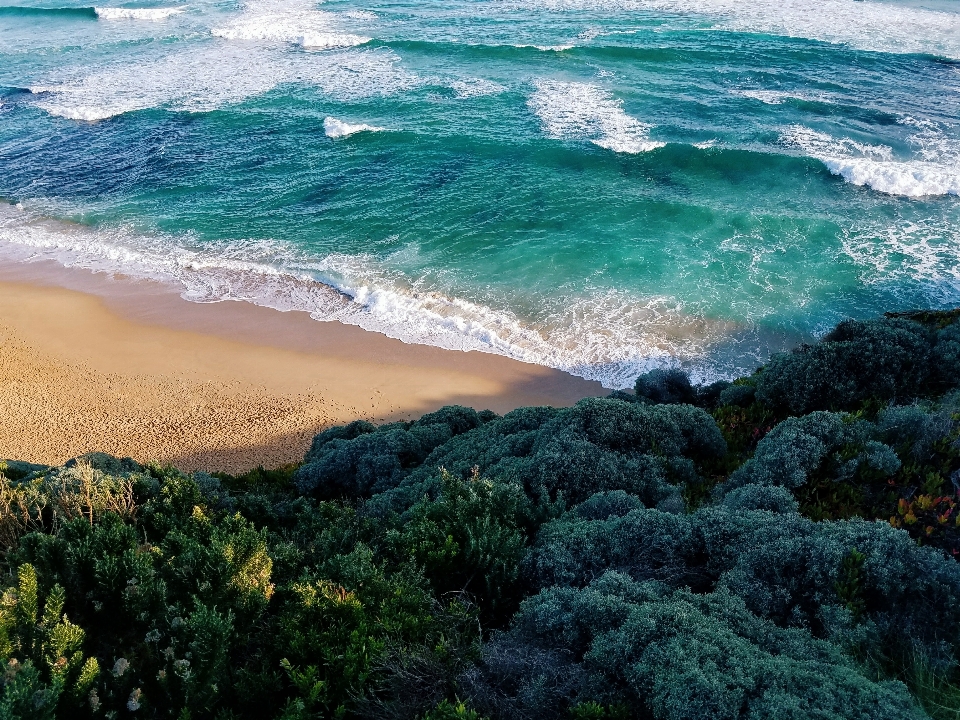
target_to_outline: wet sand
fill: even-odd
[[[184,301],[168,286],[64,268],[52,262],[0,264],[0,457],[54,465],[95,450],[193,470],[240,472],[260,465],[271,467],[300,460],[315,433],[331,425],[363,418],[378,422],[413,418],[447,404],[460,404],[502,412],[524,405],[570,405],[585,396],[607,394],[601,386],[561,372],[485,353],[450,351],[406,343],[335,322],[317,322],[302,312],[280,312],[243,302],[200,304]]]

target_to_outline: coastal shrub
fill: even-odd
[[[655,404],[661,403],[672,404],[679,403],[692,404],[696,402],[697,394],[690,382],[688,375],[680,369],[674,369],[658,368],[638,377],[635,384],[635,397],[639,400],[648,401]]]
[[[422,716],[422,720],[485,720],[477,712],[471,709],[461,701],[451,702],[447,700],[443,700],[432,710]]]
[[[799,511],[799,506],[793,495],[785,488],[777,486],[756,484],[750,483],[735,488],[725,493],[722,500],[722,506],[730,512],[744,512],[756,510],[765,510],[780,514],[795,513]]]
[[[438,596],[466,593],[474,599],[487,614],[492,614],[512,595],[518,575],[519,564],[526,551],[526,537],[523,529],[524,517],[529,514],[529,501],[520,487],[504,483],[495,483],[477,476],[465,481],[444,472],[439,498],[432,500],[426,498],[412,508],[402,530],[392,530],[385,542],[396,544],[396,553],[410,558],[422,570]]]
[[[960,554],[960,529],[954,512],[960,489],[960,422],[955,411],[955,397],[944,397],[937,407],[922,403],[881,409],[874,424],[853,416],[819,411],[781,422],[757,444],[754,456],[737,469],[713,491],[718,498],[742,485],[780,485],[789,489],[799,503],[801,513],[817,520],[856,517],[883,519],[908,531],[918,542],[937,546],[955,555]]]
[[[287,474],[259,471],[245,479],[182,474],[174,470],[139,466],[122,470],[133,480],[134,511],[121,514],[86,501],[96,496],[76,477],[75,464],[48,470],[29,480],[46,510],[33,519],[38,523],[5,548],[8,566],[30,571],[41,613],[63,607],[62,622],[39,621],[36,638],[48,627],[75,629],[82,656],[71,650],[66,660],[21,651],[19,615],[2,613],[30,594],[13,585],[0,609],[0,634],[11,641],[4,646],[6,717],[67,716],[138,713],[161,717],[234,715],[240,717],[335,716],[375,700],[378,708],[412,708],[406,718],[426,711],[430,696],[410,702],[408,684],[398,680],[398,647],[403,648],[403,667],[430,668],[436,689],[434,705],[455,690],[452,680],[469,660],[478,637],[476,605],[433,589],[423,569],[437,569],[414,551],[397,555],[386,539],[390,530],[346,503],[316,503],[299,496]],[[448,498],[418,518],[466,538],[462,553],[476,563],[475,584],[468,587],[483,601],[488,588],[505,593],[516,563],[506,549],[514,536],[518,554],[524,545],[500,485],[491,497]],[[444,545],[416,523],[407,528],[411,546],[423,551],[431,538]],[[125,478],[97,470],[100,489],[115,488]],[[253,497],[237,501],[226,487],[245,487]],[[48,670],[52,661],[65,680],[59,686]],[[237,508],[263,519],[265,526],[250,522]],[[83,679],[71,663],[83,658]],[[55,521],[51,508],[67,508]],[[495,526],[507,528],[503,533],[484,533]],[[78,687],[86,692],[77,711]],[[505,579],[495,585],[487,576]]]
[[[315,438],[302,466],[293,478],[302,493],[310,493],[322,498],[344,497],[367,497],[399,485],[409,469],[416,467],[436,448],[456,436],[481,425],[481,419],[477,412],[469,408],[450,406],[425,416],[412,423],[394,423],[377,428],[367,423],[359,422],[326,431]]]
[[[945,391],[957,386],[960,381],[960,323],[955,320],[938,331],[933,351],[933,378],[939,391]]]
[[[175,715],[185,708],[212,708],[222,702],[229,654],[241,637],[249,635],[272,595],[271,562],[266,546],[266,536],[239,517],[226,515],[217,520],[208,515],[199,486],[184,476],[149,478],[146,468],[136,469],[141,481],[135,485],[139,501],[134,512],[119,514],[108,509],[100,513],[84,477],[71,472],[78,467],[84,474],[92,466],[77,464],[50,472],[41,483],[65,517],[48,525],[47,532],[30,532],[8,551],[8,562],[35,572],[38,594],[47,594],[50,609],[53,596],[81,631],[77,633],[89,656],[103,671],[92,680],[86,701],[106,712],[141,709]],[[108,489],[122,486],[122,477],[106,476],[98,487]],[[66,515],[79,509],[75,517],[66,520]],[[10,660],[26,663],[15,654]]]
[[[714,409],[723,404],[722,397],[723,392],[732,384],[728,381],[720,380],[707,385],[701,385],[696,387],[697,396],[695,404],[706,409]]]
[[[752,384],[732,384],[725,388],[719,395],[718,399],[721,406],[731,406],[748,407],[755,401],[756,395],[756,386]]]
[[[950,407],[937,410],[918,404],[888,407],[880,413],[877,422],[878,438],[899,451],[906,461],[922,465],[930,461],[938,449],[936,445],[946,438],[953,440],[953,436],[958,426],[958,421]]]
[[[670,719],[817,717],[828,718],[925,718],[902,683],[870,681],[840,649],[800,628],[783,629],[749,611],[738,597],[724,590],[698,596],[686,590],[670,590],[652,582],[639,583],[610,571],[583,588],[548,588],[524,602],[509,632],[494,638],[487,646],[476,670],[462,679],[474,707],[501,717],[539,717],[538,706],[554,717],[587,701],[601,706],[612,701],[627,706],[630,715]]]
[[[349,554],[332,558],[317,573],[304,573],[301,579],[282,590],[273,627],[275,638],[266,648],[265,668],[282,668],[285,675],[283,685],[289,709],[325,715],[343,714],[344,703],[361,692],[370,682],[389,641],[400,637],[408,641],[425,637],[431,622],[431,602],[414,573],[389,574],[374,559],[370,549],[360,546]]]
[[[687,405],[655,405],[629,404],[610,399],[588,398],[564,410],[531,408],[513,412],[459,436],[439,447],[394,490],[384,494],[373,503],[382,511],[404,512],[425,493],[437,493],[440,468],[465,479],[476,472],[493,480],[521,486],[533,502],[545,509],[559,502],[572,507],[598,492],[622,490],[639,498],[647,506],[682,504],[677,495],[685,484],[699,483],[697,465],[714,461],[727,451],[724,439],[711,416],[701,409]]]
[[[334,441],[348,441],[353,440],[362,435],[378,432],[377,426],[370,422],[362,420],[357,420],[343,426],[335,426],[328,429],[315,436],[304,458],[304,463],[308,464],[319,459],[328,452],[328,445]]]
[[[524,574],[531,587],[540,588],[558,585],[585,585],[609,569],[625,574],[636,580],[655,579],[681,586],[685,584],[698,584],[698,551],[695,532],[687,516],[642,508],[604,519],[585,521],[575,510],[541,528],[537,541],[524,563]]]
[[[951,395],[960,345],[956,313],[923,313],[840,326],[815,347],[781,358],[751,377],[694,389],[681,373],[651,372],[638,383],[638,392],[584,400],[569,408],[521,408],[502,416],[453,406],[413,421],[380,425],[359,421],[318,434],[301,465],[231,475],[192,473],[92,453],[60,467],[0,462],[0,533],[4,566],[0,621],[0,717],[341,718],[664,718],[956,718],[960,706],[960,396]]]
[[[55,584],[45,598],[41,596],[34,567],[24,563],[17,570],[17,585],[5,592],[0,603],[0,653],[6,661],[3,676],[0,680],[0,716],[7,718],[50,718],[72,714],[86,706],[95,710],[98,702],[93,685],[101,671],[95,658],[85,658],[81,648],[86,633],[63,616],[65,593],[61,586]]]
[[[872,399],[883,401],[912,398],[924,393],[931,371],[933,337],[929,329],[911,320],[898,317],[864,321],[845,320],[815,345],[805,345],[792,352],[774,355],[757,378],[756,398],[773,407],[783,407],[793,414],[800,415],[817,410],[852,410],[865,400]]]
[[[16,481],[0,473],[0,539],[8,546],[13,546],[20,537],[32,531],[53,530],[75,518],[85,518],[89,523],[109,512],[129,519],[136,511],[135,486],[142,478],[141,468],[130,461],[120,461],[102,455],[92,454],[72,461],[61,468],[39,469]],[[101,469],[105,465],[115,473],[107,474]]]
[[[533,643],[512,633],[497,633],[485,644],[479,661],[463,673],[458,679],[460,690],[473,707],[492,718],[507,720],[525,720],[542,717],[559,718],[565,716],[578,699],[588,696],[591,678],[582,664],[576,661],[564,647],[551,648],[548,642]]]
[[[871,438],[876,428],[870,423],[837,413],[817,411],[799,418],[789,418],[776,426],[759,442],[754,456],[732,474],[727,482],[718,489],[720,495],[734,488],[748,484],[779,486],[794,490],[805,484],[813,474],[820,473],[835,483],[846,482],[863,473],[873,473],[883,477],[891,475],[900,468],[901,462],[892,448]]]
[[[647,404],[688,404],[711,409],[723,404],[722,395],[731,385],[730,381],[721,380],[707,385],[693,386],[686,372],[676,368],[658,368],[638,377],[636,381],[634,395],[617,390],[608,397],[630,402],[635,402]]]
[[[853,549],[864,556],[857,592],[864,602],[858,619],[871,623],[875,637],[861,649],[876,651],[908,633],[911,642],[936,656],[949,647],[943,661],[960,646],[960,566],[933,548],[917,546],[908,535],[884,523],[859,520],[817,524],[795,512],[796,505],[782,487],[744,486],[728,494],[721,506],[704,508],[686,516],[642,508],[601,520],[584,520],[575,510],[543,526],[524,564],[524,575],[532,589],[560,586],[584,587],[608,570],[637,582],[654,581],[667,588],[691,588],[699,592],[724,590],[738,596],[752,612],[783,627],[804,627],[830,637],[846,633],[837,613],[851,601],[837,593],[837,583],[843,583],[846,561]],[[907,567],[923,576],[911,578]]]
[[[633,510],[645,507],[640,499],[621,490],[597,493],[575,507],[576,516],[585,520],[607,520],[612,517],[621,517]]]

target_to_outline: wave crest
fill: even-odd
[[[185,12],[186,8],[182,6],[178,7],[166,8],[121,8],[93,7],[98,18],[106,20],[134,20],[161,21],[171,16]]]
[[[385,130],[385,128],[373,126],[366,124],[350,124],[328,116],[323,123],[324,131],[326,136],[333,139],[345,137],[361,132],[377,132]]]
[[[626,114],[622,108],[622,102],[603,89],[587,83],[538,80],[535,84],[536,90],[528,101],[528,107],[540,118],[543,131],[550,137],[556,139],[586,139],[598,146],[615,152],[633,154],[647,152],[661,147],[666,143],[651,141],[648,136],[650,126]]]
[[[805,154],[821,161],[831,173],[854,185],[865,186],[886,194],[917,198],[927,196],[960,195],[960,144],[947,138],[927,122],[920,133],[910,136],[910,143],[919,146],[921,159],[903,161],[894,159],[891,147],[859,143],[847,138],[838,139],[802,126],[789,127],[781,136],[785,144],[798,148]]]

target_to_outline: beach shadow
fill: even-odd
[[[480,410],[488,409],[502,415],[516,408],[547,404],[557,407],[570,407],[582,398],[604,396],[610,393],[598,383],[574,378],[562,372],[546,369],[542,372],[538,372],[525,379],[512,382],[506,390],[495,395],[454,394],[399,411],[384,413],[358,411],[355,415],[320,424],[310,429],[277,436],[266,443],[202,448],[157,460],[162,464],[168,464],[186,472],[206,471],[240,474],[261,466],[268,469],[301,462],[315,435],[330,427],[349,423],[355,420],[366,420],[376,424],[415,420],[423,415],[449,405],[460,405]],[[551,398],[551,403],[544,402],[544,398]]]

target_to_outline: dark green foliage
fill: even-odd
[[[754,457],[731,475],[729,481],[719,489],[721,494],[741,485],[752,484],[784,487],[794,489],[804,485],[815,472],[825,475],[833,482],[844,482],[863,474],[875,474],[885,478],[899,470],[901,462],[892,448],[871,438],[874,433],[873,424],[840,414],[818,411],[799,418],[790,418],[777,425],[758,445]]]
[[[631,716],[684,719],[741,718],[924,718],[903,684],[867,680],[835,644],[815,638],[803,628],[782,628],[748,610],[740,599],[725,589],[703,595],[666,589],[655,583],[636,583],[616,573],[607,573],[583,589],[548,588],[524,603],[509,634],[494,639],[485,650],[481,666],[463,679],[476,706],[504,717],[523,717],[531,715],[561,716],[562,709],[613,701],[628,705]],[[568,655],[557,657],[555,648],[568,648]]]
[[[686,373],[677,369],[655,369],[638,378],[635,385],[635,395],[637,399],[657,403],[674,404],[678,403],[695,404],[697,394]]]
[[[443,596],[452,593],[466,593],[479,599],[486,614],[493,614],[505,601],[509,602],[515,589],[520,563],[526,551],[526,538],[522,527],[530,512],[529,501],[520,487],[504,483],[495,483],[477,476],[465,481],[444,473],[439,497],[433,501],[425,499],[412,508],[403,529],[389,533],[387,542],[396,544],[396,553],[410,558],[426,575],[436,595]]]
[[[732,384],[725,388],[720,394],[718,399],[721,406],[736,406],[745,408],[749,407],[754,403],[756,396],[756,388],[754,384]]]
[[[900,401],[943,391],[960,383],[960,329],[955,323],[937,330],[910,319],[894,317],[867,321],[844,321],[815,345],[802,347],[790,353],[775,355],[759,375],[757,382],[757,398],[772,407],[785,409],[794,414],[802,414],[817,410],[853,410],[867,400]]]
[[[854,548],[844,560],[840,576],[835,585],[838,598],[851,613],[854,619],[858,619],[862,614],[865,608],[865,600],[863,592],[863,566],[866,556]]]
[[[478,713],[467,706],[461,701],[450,702],[444,699],[432,710],[424,715],[422,720],[485,720]]]
[[[630,716],[629,708],[626,704],[622,703],[611,704],[606,706],[594,701],[585,701],[577,704],[570,709],[570,717],[576,720],[604,720],[609,718],[611,720],[627,720]]]
[[[362,692],[388,642],[395,637],[418,638],[425,636],[431,621],[431,602],[414,575],[389,577],[374,561],[370,550],[361,546],[350,555],[331,558],[318,580],[306,574],[302,580],[285,588],[279,598],[274,639],[268,649],[269,654],[283,656],[275,658],[278,666],[283,668],[292,697],[288,702],[301,710],[325,713],[334,713],[347,699]]]
[[[45,598],[41,598],[34,567],[24,563],[17,570],[17,585],[4,594],[0,608],[0,649],[6,662],[5,672],[0,682],[0,717],[21,717],[52,718],[58,715],[69,715],[86,706],[97,704],[96,693],[92,689],[100,670],[95,658],[84,658],[81,648],[85,633],[81,628],[71,623],[63,614],[65,594],[61,586],[55,585]]]
[[[50,468],[47,466],[11,460],[0,461],[0,473],[9,479],[17,481],[24,479],[36,473],[42,473]]]
[[[701,482],[696,467],[722,456],[727,450],[721,434],[706,412],[688,405],[653,405],[631,404],[609,399],[589,398],[566,410],[531,408],[516,411],[456,438],[434,451],[391,497],[395,509],[405,510],[424,491],[436,485],[430,481],[442,467],[457,477],[469,477],[476,469],[486,477],[522,486],[530,498],[542,506],[561,500],[568,505],[578,504],[598,491],[623,490],[640,498],[649,507],[665,501],[678,505],[681,488]]]
[[[585,521],[576,510],[544,526],[540,531],[536,545],[525,562],[525,575],[532,587],[541,588],[556,585],[584,585],[609,568],[629,575],[635,579],[667,578],[680,585],[694,583],[699,579],[689,575],[688,569],[696,566],[697,546],[693,529],[685,516],[640,508],[617,517]]]
[[[0,465],[0,530],[6,577],[0,612],[0,718],[370,718],[400,720],[799,718],[960,718],[960,488],[960,395],[944,394],[960,381],[960,312],[931,312],[842,324],[819,344],[777,358],[752,377],[696,388],[678,371],[654,371],[637,380],[637,392],[583,400],[571,408],[521,408],[503,416],[451,406],[415,421],[378,426],[360,421],[319,434],[301,466],[254,470],[241,476],[189,474],[94,453],[56,468],[10,462]]]
[[[798,512],[798,504],[794,496],[785,488],[777,486],[752,484],[745,484],[727,491],[722,498],[722,506],[732,512],[743,512],[755,510],[765,510],[781,514]]]
[[[751,611],[782,626],[813,628],[823,634],[846,632],[837,612],[856,600],[859,614],[870,620],[876,649],[904,633],[936,655],[940,642],[960,643],[960,567],[932,549],[918,547],[908,536],[885,523],[851,522],[818,524],[792,512],[780,489],[749,487],[755,505],[775,505],[777,511],[709,506],[691,515],[672,515],[650,509],[638,509],[604,520],[581,520],[574,511],[543,527],[524,567],[533,589],[559,585],[582,587],[609,569],[635,581],[655,581],[664,588],[690,588],[702,592],[723,588],[738,595]],[[851,547],[866,558],[855,567],[850,567]],[[763,492],[775,493],[768,503],[756,500]]]
[[[322,498],[347,497],[367,497],[399,485],[408,470],[421,464],[431,451],[458,435],[480,426],[483,421],[475,410],[451,405],[411,423],[395,423],[377,428],[368,423],[358,421],[342,428],[334,428],[316,437],[303,465],[297,472],[294,479],[301,492],[310,493]]]

